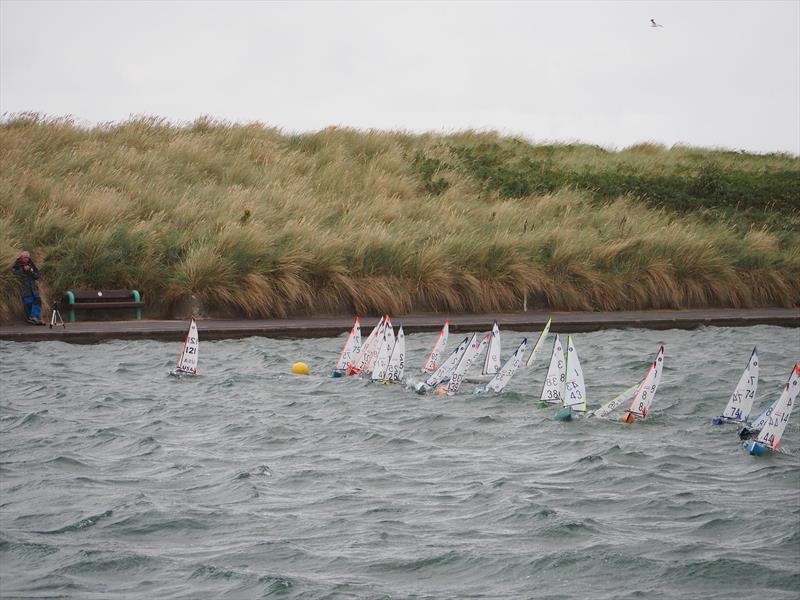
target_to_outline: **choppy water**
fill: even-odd
[[[604,401],[643,376],[660,342],[666,344],[666,370],[649,420],[629,426],[613,421],[554,422],[551,411],[532,407],[545,373],[549,347],[533,369],[519,374],[501,396],[473,396],[470,387],[456,397],[417,396],[405,388],[327,377],[344,338],[289,341],[259,338],[201,343],[200,377],[179,379],[167,376],[181,344],[141,341],[82,346],[59,343],[0,343],[2,394],[0,410],[0,596],[50,598],[448,598],[797,598],[800,588],[800,414],[795,414],[784,437],[784,453],[756,459],[743,451],[733,428],[712,427],[707,420],[720,413],[755,344],[759,347],[762,371],[755,411],[776,398],[800,350],[799,330],[761,327],[688,331],[609,331],[575,335],[591,400]],[[408,335],[409,367],[418,369],[436,335]],[[311,377],[291,376],[288,369],[294,360],[306,360],[312,367]],[[505,356],[521,336],[504,330]]]

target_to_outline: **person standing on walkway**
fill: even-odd
[[[12,270],[20,285],[21,296],[25,311],[26,321],[31,324],[40,325],[46,324],[41,319],[42,311],[41,298],[38,289],[39,270],[31,259],[29,251],[22,251],[15,262]]]

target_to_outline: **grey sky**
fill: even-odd
[[[581,141],[619,148],[641,141],[800,153],[800,2],[372,2],[45,2],[0,0],[0,111],[7,113],[30,111],[73,116],[86,123],[124,120],[132,114],[158,115],[180,123],[205,115],[235,121],[257,120],[289,131],[311,131],[331,125],[417,131],[492,129],[534,140]],[[665,27],[650,28],[650,17]]]

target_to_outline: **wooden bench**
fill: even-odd
[[[136,320],[141,320],[141,309],[144,304],[141,299],[140,293],[136,290],[85,290],[66,291],[64,307],[68,309],[68,322],[76,322],[75,310],[101,310],[124,309],[135,309]]]

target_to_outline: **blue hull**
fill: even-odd
[[[745,421],[734,419],[732,419],[720,416],[721,417],[716,417],[711,420],[711,424],[716,425],[734,424],[740,426],[745,425]]]
[[[764,444],[756,441],[749,441],[744,444],[745,449],[752,455],[758,456],[762,456],[768,454],[772,450]]]
[[[335,378],[344,377],[345,375],[345,371],[341,370],[334,370],[331,375],[331,377]]]

